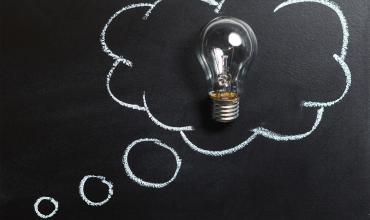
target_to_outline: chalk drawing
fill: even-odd
[[[206,3],[207,3],[212,6],[216,6],[216,9],[213,11],[217,14],[219,13],[222,7],[226,0],[222,0],[218,2],[214,0],[200,0],[202,1]]]
[[[122,60],[117,59],[113,64],[113,65],[108,74],[106,80],[106,87],[108,92],[112,99],[122,106],[128,108],[135,110],[141,111],[145,111],[146,110],[145,107],[140,106],[135,104],[131,104],[124,102],[120,100],[111,92],[110,85],[111,78],[117,66],[121,61]]]
[[[113,52],[108,46],[106,42],[106,34],[109,26],[116,17],[122,13],[129,10],[137,8],[147,7],[149,8],[147,12],[145,14],[143,18],[145,20],[149,17],[152,11],[155,7],[162,0],[159,0],[152,4],[148,3],[141,3],[133,4],[126,6],[122,8],[118,11],[113,14],[108,20],[108,21],[104,26],[102,31],[100,35],[100,41],[104,52],[115,60],[113,64],[111,69],[109,70],[106,81],[106,87],[109,94],[112,98],[116,102],[124,107],[140,111],[145,111],[145,108],[136,104],[131,104],[124,102],[120,100],[114,95],[113,94],[110,88],[110,81],[113,74],[117,66],[121,63],[129,67],[133,67],[133,62],[128,59],[118,55]]]
[[[166,130],[173,131],[189,131],[194,130],[192,126],[180,127],[175,127],[166,125],[161,122],[154,117],[150,111],[147,105],[145,94],[145,91],[143,94],[143,100],[144,106],[148,115],[148,116],[153,122],[154,123],[158,126]]]
[[[177,153],[174,149],[163,143],[160,140],[156,139],[145,138],[143,139],[139,139],[131,143],[126,149],[123,156],[122,161],[125,171],[129,178],[138,184],[145,187],[156,188],[162,188],[166,186],[172,182],[176,177],[180,169],[181,165],[181,160]],[[146,181],[136,176],[132,171],[129,165],[128,161],[128,157],[131,150],[134,146],[138,144],[145,142],[151,142],[158,146],[163,147],[163,148],[168,150],[172,153],[175,158],[176,162],[176,169],[173,176],[172,175],[171,179],[165,182],[161,183],[155,183]]]
[[[150,8],[145,14],[143,18],[145,20],[149,17],[152,11],[158,3],[159,3],[163,0],[158,0],[151,5],[153,6],[150,6]]]
[[[214,6],[218,6],[219,3],[217,1],[213,0],[200,0],[202,1],[209,4],[209,5]]]
[[[215,13],[219,13],[221,11],[222,7],[226,0],[223,0],[219,2],[218,5],[215,10]]]
[[[288,0],[278,5],[274,10],[274,12],[276,12],[282,8],[287,6],[290,5],[298,3],[316,3],[321,4],[328,7],[334,11],[337,15],[338,16],[341,23],[343,34],[343,42],[341,50],[341,60],[345,60],[347,54],[349,39],[349,30],[347,21],[344,15],[344,14],[340,8],[335,2],[328,0]]]
[[[277,141],[293,141],[300,140],[309,136],[318,128],[323,119],[325,108],[333,106],[343,100],[349,91],[351,86],[351,73],[350,69],[345,61],[347,54],[349,39],[349,31],[348,24],[343,12],[337,4],[329,0],[287,0],[278,5],[274,10],[275,13],[287,6],[299,3],[315,3],[320,4],[333,10],[338,17],[342,27],[343,41],[340,55],[334,54],[333,57],[338,64],[340,65],[346,79],[346,83],[342,95],[338,98],[334,100],[325,102],[303,101],[301,106],[308,108],[316,108],[317,113],[316,118],[310,130],[306,132],[298,134],[281,134],[263,127],[258,127],[251,130],[248,138],[244,141],[236,146],[217,151],[207,150],[198,146],[191,141],[185,133],[195,129],[191,126],[176,127],[167,125],[159,120],[150,112],[144,91],[143,95],[143,105],[130,104],[123,102],[114,96],[111,91],[109,86],[110,80],[115,69],[118,64],[122,63],[128,66],[132,67],[133,65],[131,61],[115,54],[110,50],[105,42],[105,35],[109,25],[115,17],[127,10],[142,7],[148,7],[149,9],[146,13],[143,19],[147,19],[151,12],[160,1],[160,0],[153,4],[147,3],[141,3],[125,6],[111,17],[105,25],[101,34],[101,42],[103,47],[103,51],[113,58],[115,61],[107,76],[107,90],[112,99],[124,107],[140,111],[144,111],[154,124],[166,130],[174,132],[179,132],[184,142],[193,150],[204,155],[217,157],[232,154],[242,149],[252,142],[256,137],[261,136],[265,138]],[[154,183],[146,182],[135,176],[130,169],[124,156],[123,160],[126,172],[130,178],[142,186],[153,187],[157,188],[164,185],[157,185]],[[200,0],[212,6],[216,6],[215,13],[219,12],[225,2],[224,0],[219,1],[211,0]],[[136,144],[144,140],[149,140],[155,143],[156,139],[142,139],[131,144],[126,153]]]
[[[118,60],[124,64],[132,68],[133,64],[131,61],[116,54],[109,48],[106,42],[106,33],[109,26],[114,19],[123,12],[131,9],[143,7],[149,7],[149,9],[144,17],[147,18],[155,5],[154,4],[146,3],[136,3],[138,4],[133,4],[126,6],[122,8],[111,16],[108,21],[105,25],[101,33],[100,37],[100,41],[103,48],[103,51],[113,58],[113,59]]]
[[[348,92],[351,85],[351,74],[350,70],[345,62],[346,57],[348,48],[349,38],[349,30],[347,21],[342,11],[339,6],[335,3],[331,1],[327,0],[289,0],[284,2],[275,8],[274,12],[276,12],[280,9],[284,7],[292,4],[301,3],[315,3],[322,4],[328,7],[334,11],[337,15],[341,23],[343,34],[343,40],[340,57],[334,53],[333,57],[339,64],[342,68],[344,72],[346,79],[346,85],[344,91],[341,96],[337,99],[333,101],[325,102],[317,102],[307,101],[303,102],[303,107],[328,107],[332,106],[342,100]]]
[[[49,197],[44,196],[39,198],[38,198],[34,204],[34,209],[36,213],[40,218],[45,218],[43,219],[49,218],[55,215],[58,210],[59,206],[58,202],[54,199],[55,198]],[[40,203],[45,200],[51,202],[54,206],[54,210],[49,214],[46,215],[41,213],[38,208]]]
[[[181,135],[185,143],[187,144],[194,150],[205,155],[211,156],[218,157],[234,153],[242,149],[248,145],[250,143],[259,135],[271,139],[278,141],[288,141],[299,140],[304,138],[310,135],[318,126],[322,119],[323,111],[324,113],[324,109],[323,107],[319,109],[318,108],[316,120],[311,130],[305,133],[296,135],[284,135],[276,133],[264,128],[260,127],[251,130],[253,133],[248,139],[236,146],[225,150],[217,151],[212,151],[203,149],[198,147],[189,140],[189,139],[184,132],[180,132]]]
[[[314,131],[315,131],[318,126],[320,123],[321,122],[324,111],[324,109],[322,106],[321,108],[317,110],[317,114],[315,122],[310,131],[307,132],[302,134],[294,135],[284,135],[276,133],[262,127],[259,127],[252,130],[253,131],[257,134],[258,134],[267,138],[272,139],[278,141],[290,141],[299,140],[304,138],[310,135]]]
[[[115,96],[112,92],[110,86],[111,79],[115,70],[120,63],[132,68],[133,66],[133,62],[127,59],[112,52],[112,51],[108,46],[106,42],[106,36],[109,26],[115,18],[119,15],[124,12],[132,9],[145,7],[149,8],[144,15],[143,20],[147,20],[151,14],[152,10],[163,0],[158,0],[152,4],[148,3],[141,3],[133,4],[125,6],[116,12],[109,18],[107,22],[104,26],[102,31],[100,35],[100,41],[104,52],[115,60],[112,66],[107,75],[106,80],[106,88],[109,94],[113,100],[122,106],[131,109],[139,111],[145,111],[151,120],[157,125],[167,130],[172,131],[189,131],[194,129],[190,126],[184,126],[178,127],[170,126],[166,125],[155,118],[146,107],[136,104],[132,104],[122,101]]]
[[[111,182],[107,181],[105,177],[104,176],[88,175],[86,176],[84,176],[82,180],[80,182],[79,189],[79,193],[81,197],[88,205],[93,206],[101,206],[108,202],[111,198],[113,194],[113,185]],[[86,181],[91,178],[95,178],[101,180],[102,183],[108,186],[108,193],[107,198],[100,202],[94,202],[88,199],[85,194],[84,189]]]
[[[348,66],[345,61],[347,53],[349,38],[349,32],[347,22],[345,17],[343,13],[338,6],[334,3],[330,1],[324,0],[289,0],[282,3],[275,8],[274,12],[276,12],[280,9],[286,6],[296,3],[310,2],[317,3],[324,5],[330,8],[335,11],[338,16],[342,26],[343,34],[343,42],[341,50],[341,56],[334,54],[333,57],[338,63],[341,67],[343,71],[346,78],[346,83],[344,91],[341,96],[337,99],[333,101],[327,102],[303,102],[303,107],[313,107],[318,108],[317,113],[316,119],[310,131],[301,134],[291,135],[283,135],[262,127],[252,129],[253,135],[251,136],[245,141],[233,148],[227,150],[221,151],[224,154],[220,154],[220,152],[215,152],[202,149],[193,144],[186,136],[184,132],[181,132],[181,135],[186,144],[187,144],[194,150],[200,153],[210,156],[223,156],[227,154],[233,153],[249,144],[258,135],[277,141],[293,141],[302,139],[312,134],[317,128],[322,120],[323,115],[325,107],[329,107],[341,101],[349,91],[351,84],[351,72]]]
[[[143,106],[127,103],[120,100],[113,94],[110,88],[110,82],[113,74],[118,65],[121,63],[129,67],[133,67],[133,62],[121,56],[114,53],[108,46],[106,42],[106,33],[109,26],[116,17],[122,13],[129,10],[142,7],[147,7],[148,9],[142,19],[148,19],[152,11],[162,0],[158,0],[153,3],[139,3],[126,6],[113,14],[104,26],[100,36],[100,40],[103,50],[106,54],[114,59],[113,64],[107,75],[106,84],[107,91],[113,100],[122,106],[131,109],[139,111],[145,111],[152,122],[163,129],[174,132],[179,132],[184,142],[193,150],[204,155],[218,157],[228,155],[236,152],[244,148],[253,141],[256,137],[260,136],[277,141],[296,141],[307,137],[313,133],[318,127],[322,119],[325,108],[333,106],[341,101],[349,91],[351,84],[351,72],[349,67],[345,61],[347,54],[349,39],[349,30],[347,21],[340,7],[335,3],[329,0],[288,0],[280,4],[274,9],[274,13],[287,6],[298,3],[317,3],[330,8],[336,13],[342,25],[343,37],[343,42],[340,55],[334,54],[333,57],[341,67],[346,78],[346,84],[341,96],[333,101],[323,102],[304,101],[302,106],[309,108],[317,108],[317,112],[316,119],[311,129],[305,133],[292,135],[284,135],[262,127],[255,128],[250,131],[252,134],[243,142],[233,147],[224,150],[214,151],[204,149],[199,147],[190,141],[185,132],[195,130],[192,126],[177,127],[169,126],[156,119],[150,111],[146,100],[145,91],[143,94]],[[182,161],[175,150],[157,139],[146,138],[139,139],[131,143],[126,149],[123,156],[122,161],[125,171],[129,178],[141,186],[155,188],[162,188],[174,181],[181,167]],[[131,149],[138,144],[144,142],[151,142],[170,151],[174,155],[176,162],[176,169],[171,179],[165,182],[161,183],[148,182],[136,176],[132,171],[128,162],[128,156]],[[113,184],[107,180],[104,176],[87,175],[81,181],[79,187],[79,192],[82,199],[90,206],[102,206],[110,200],[113,194]],[[100,202],[93,202],[86,197],[84,190],[85,182],[91,178],[96,178],[108,186],[108,194],[106,199]],[[37,215],[41,218],[49,218],[55,215],[59,207],[59,203],[51,197],[44,196],[37,199],[34,205],[34,209]],[[49,215],[42,214],[39,210],[39,204],[45,200],[50,202],[54,205],[54,209]],[[218,2],[214,0],[200,0],[212,6],[217,6],[214,13],[219,13],[225,1],[225,0]]]
[[[257,137],[257,133],[253,133],[248,139],[236,146],[225,150],[216,151],[206,150],[201,148],[197,146],[191,142],[183,131],[180,132],[180,133],[185,143],[189,145],[191,149],[205,155],[217,157],[223,156],[234,153],[242,149],[248,145],[250,143]]]
[[[315,102],[307,101],[303,102],[303,106],[306,107],[329,107],[334,105],[342,100],[348,92],[351,85],[351,72],[348,66],[344,60],[339,56],[335,54],[333,56],[334,58],[339,64],[343,70],[346,78],[346,85],[344,90],[341,96],[337,99],[333,101],[325,102]]]

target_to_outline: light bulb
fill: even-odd
[[[201,39],[197,49],[197,57],[205,73],[208,86],[209,96],[213,102],[213,111],[212,115],[213,119],[219,122],[230,122],[236,119],[239,115],[239,102],[243,84],[246,73],[257,52],[257,39],[251,27],[246,23],[239,19],[231,17],[219,17],[214,19],[205,26],[201,34]]]

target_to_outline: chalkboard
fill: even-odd
[[[120,1],[116,0],[12,1],[1,1],[0,38],[1,90],[0,219],[219,219],[326,219],[370,219],[370,73],[370,2],[366,0],[279,0],[263,1],[241,0],[154,0]],[[259,50],[245,82],[245,89],[240,98],[240,117],[232,123],[220,124],[212,120],[204,74],[195,53],[201,30],[210,21],[219,16],[232,16],[244,21],[252,27],[257,37]]]

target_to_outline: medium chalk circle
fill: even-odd
[[[79,187],[79,192],[81,197],[88,205],[93,206],[101,206],[108,202],[111,198],[113,194],[113,185],[111,182],[107,181],[105,177],[104,176],[86,175],[81,181]],[[108,194],[106,199],[100,202],[94,202],[88,199],[85,194],[84,189],[85,184],[88,179],[90,179],[91,178],[95,178],[101,180],[101,182],[107,185],[108,187]]]
[[[126,173],[130,179],[131,179],[138,184],[145,187],[156,188],[162,188],[166,186],[172,182],[176,177],[180,169],[181,165],[181,160],[176,151],[172,148],[161,142],[160,140],[156,139],[145,138],[143,139],[139,139],[131,143],[126,149],[123,156],[122,161]],[[151,142],[170,151],[174,156],[176,161],[176,169],[174,174],[171,179],[166,182],[160,183],[155,183],[146,181],[136,176],[132,171],[129,165],[128,160],[128,156],[130,152],[131,149],[136,145],[144,142]]]
[[[54,199],[50,197],[43,196],[43,197],[38,198],[34,204],[34,209],[36,213],[39,217],[44,218],[44,219],[49,218],[55,215],[58,210],[59,204],[58,206],[58,202]],[[38,208],[39,204],[44,200],[50,201],[54,206],[54,210],[51,213],[46,215],[41,213]]]

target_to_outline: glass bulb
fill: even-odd
[[[201,40],[197,52],[197,56],[200,63],[204,70],[208,84],[209,95],[213,103],[213,117],[216,121],[223,122],[230,122],[236,119],[239,115],[239,99],[246,73],[257,52],[257,39],[251,27],[246,23],[239,19],[231,17],[219,17],[214,19],[205,26],[201,34]]]

